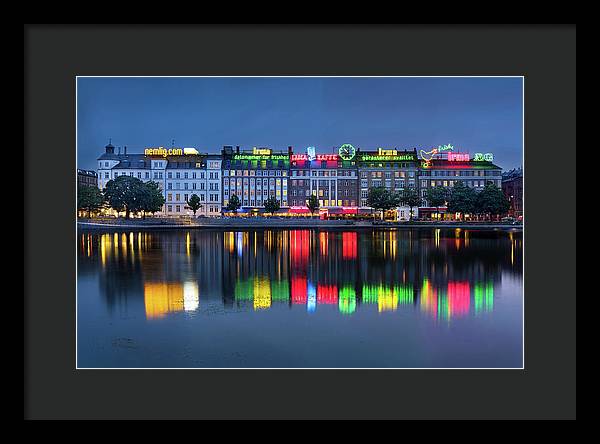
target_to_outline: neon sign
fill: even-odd
[[[256,155],[270,156],[272,154],[272,150],[267,148],[259,148],[253,147],[253,154]]]
[[[474,156],[473,160],[476,161],[484,161],[491,162],[495,159],[494,158],[492,153],[475,153]]]
[[[468,153],[448,153],[448,161],[458,161],[462,162],[463,161],[469,161],[470,157]]]
[[[429,151],[420,150],[419,154],[422,159],[426,161],[431,161],[435,155],[436,155],[444,151],[454,150],[454,146],[450,144],[445,144],[447,145],[441,145],[436,148],[433,148]]]
[[[316,149],[314,146],[310,146],[306,148],[308,160],[315,160],[316,158]]]
[[[361,155],[361,160],[364,161],[415,161],[415,155],[411,153],[398,154],[398,150],[394,149],[386,149],[379,147],[377,153],[378,154],[365,154]]]
[[[197,155],[200,153],[194,148],[190,147],[188,148],[183,148],[183,154],[186,155]]]
[[[179,155],[183,155],[184,151],[180,148],[165,149],[164,147],[160,147],[156,148],[147,148],[143,151],[145,156],[161,156],[163,157]]]
[[[319,154],[314,157],[318,161],[337,161],[338,159],[338,155],[336,154]],[[293,156],[292,154],[290,160],[295,161],[304,161],[311,160],[307,154],[294,154]]]
[[[288,156],[286,155],[266,155],[244,154],[238,154],[233,156],[234,161],[235,160],[288,160]]]

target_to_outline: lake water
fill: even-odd
[[[380,368],[384,367],[437,368],[498,368],[522,366],[523,321],[522,236],[520,231],[444,229],[403,229],[350,231],[290,230],[226,231],[193,230],[185,231],[78,231],[78,322],[77,363],[79,368],[210,368],[217,367],[256,368]]]

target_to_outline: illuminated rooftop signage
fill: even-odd
[[[429,151],[420,150],[419,154],[422,159],[426,161],[430,161],[438,154],[445,151],[450,151],[454,149],[454,146],[450,144],[445,144],[447,145],[441,145],[436,148],[433,148]]]
[[[145,156],[160,156],[164,157],[171,156],[182,155],[184,154],[184,150],[180,148],[176,148],[166,149],[163,147],[156,148],[147,148],[143,151]]]
[[[311,161],[316,159],[316,149],[314,146],[310,146],[306,148],[308,160],[312,160]]]
[[[448,161],[469,161],[470,157],[468,153],[448,153]]]
[[[475,153],[474,156],[473,161],[482,161],[493,162],[494,158],[492,153]]]
[[[189,147],[187,148],[183,148],[183,154],[186,155],[198,155],[199,153],[195,148]]]
[[[272,154],[272,150],[268,148],[261,148],[253,147],[253,155],[258,155],[269,156]]]
[[[378,155],[383,156],[393,156],[397,155],[397,150],[393,149],[390,149],[378,148]]]
[[[233,160],[288,160],[288,155],[279,154],[279,155],[275,154],[265,155],[266,154],[261,155],[257,154],[237,154],[233,156]]]
[[[394,149],[388,149],[378,148],[377,154],[363,154],[360,156],[360,160],[365,161],[412,161],[416,160],[414,153],[406,153],[398,154],[398,151]]]
[[[317,154],[314,160],[321,161],[337,161],[339,157],[337,154]],[[304,161],[311,160],[309,156],[306,154],[292,154],[290,160],[295,161]]]

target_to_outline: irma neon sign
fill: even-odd
[[[414,155],[410,153],[406,154],[398,154],[398,150],[392,149],[378,148],[377,154],[365,154],[361,155],[361,160],[364,161],[411,161],[415,160]]]
[[[337,161],[339,157],[337,154],[318,154],[312,159],[306,154],[292,154],[290,160],[293,161],[305,161],[309,160],[326,161]]]
[[[268,148],[261,148],[253,147],[253,155],[258,155],[269,156],[272,154],[272,150]]]
[[[468,153],[448,153],[448,161],[457,161],[462,162],[471,160],[470,159],[470,157]]]

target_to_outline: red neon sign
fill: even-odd
[[[316,160],[319,161],[337,161],[339,156],[336,154],[319,154],[317,155],[316,156]],[[304,154],[294,154],[292,155],[291,156],[291,161],[305,161],[309,160],[308,155]]]
[[[470,157],[468,153],[448,153],[448,161],[461,161],[461,162],[470,160]]]

